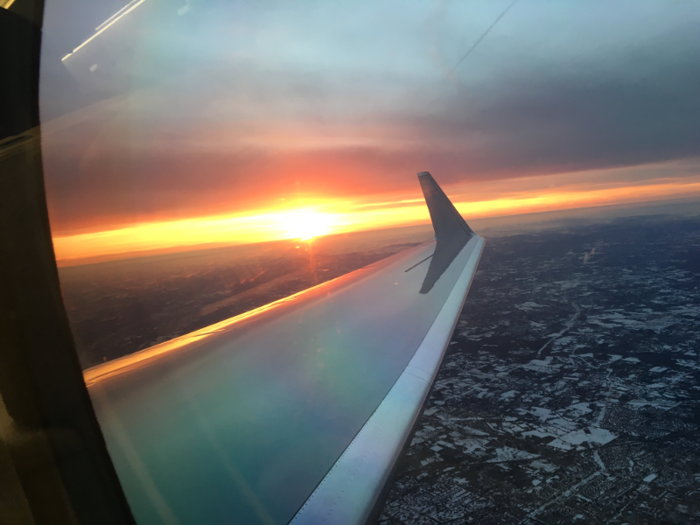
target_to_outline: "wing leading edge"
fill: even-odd
[[[257,310],[87,371],[85,376],[113,461],[138,523],[242,523],[251,524],[364,523],[370,516],[419,415],[433,382],[475,272],[485,241],[474,234],[428,172],[419,175],[437,238],[371,266]]]

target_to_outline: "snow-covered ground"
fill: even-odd
[[[652,243],[643,227],[635,221],[488,241],[478,272],[430,400],[380,519],[382,524],[463,523],[700,523],[700,329],[700,220],[681,222],[657,222],[658,242]],[[595,255],[583,260],[595,247]]]

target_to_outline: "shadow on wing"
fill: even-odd
[[[437,239],[436,247],[432,257],[431,256],[430,264],[419,293],[426,294],[430,292],[438,280],[449,267],[470,239],[472,237],[465,234],[451,237],[446,240]]]

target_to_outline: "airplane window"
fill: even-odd
[[[577,523],[690,523],[700,519],[698,416],[700,273],[699,8],[691,3],[481,1],[468,3],[173,0],[0,0],[3,81],[0,85],[1,244],[0,467],[0,521],[12,523],[264,524]]]

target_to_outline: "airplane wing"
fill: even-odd
[[[380,496],[422,410],[476,270],[485,240],[474,234],[428,172],[418,174],[435,230],[435,239],[357,271],[253,311],[86,371],[85,379],[117,473],[138,523],[348,524],[365,523],[380,502]]]

